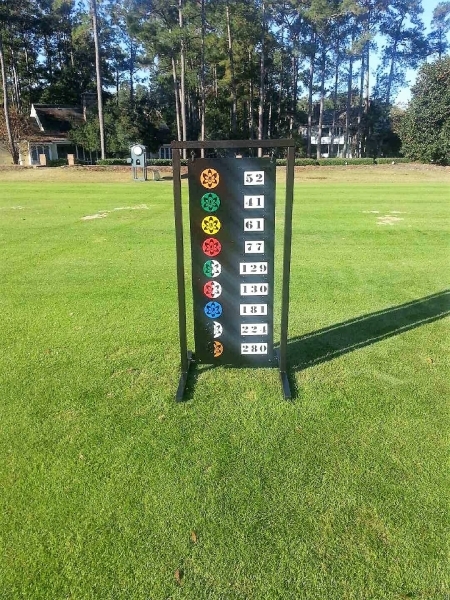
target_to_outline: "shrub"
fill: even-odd
[[[374,158],[344,158],[338,157],[340,158],[327,158],[321,159],[317,162],[322,166],[330,166],[351,165],[370,165],[374,164]]]
[[[172,160],[170,159],[148,159],[147,161],[147,165],[150,166],[172,166]],[[180,164],[183,166],[187,166],[189,160],[185,159],[181,159]]]
[[[100,159],[96,161],[97,166],[98,165],[106,166],[117,165],[127,165],[127,159],[114,158],[110,158],[108,159]]]
[[[318,165],[318,161],[316,159],[308,158],[298,158],[300,159],[295,159],[295,166],[316,166]]]
[[[50,167],[59,167],[64,166],[68,164],[68,162],[66,158],[58,158],[60,159],[48,160],[47,161],[47,166]]]
[[[170,159],[148,159],[147,161],[147,165],[152,166],[172,166],[172,160]]]
[[[411,162],[410,159],[402,157],[396,157],[390,158],[380,157],[375,159],[377,164],[407,163]]]

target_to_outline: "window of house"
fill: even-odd
[[[58,154],[57,158],[67,158],[68,153],[69,154],[75,154],[75,146],[67,144],[58,144],[57,147],[57,154]]]
[[[163,146],[159,149],[159,155],[161,159],[171,159],[172,157],[172,151],[171,147]]]
[[[44,153],[48,161],[50,158],[49,146],[39,145],[33,145],[31,146],[30,147],[30,152],[32,163],[39,163],[39,155]]]

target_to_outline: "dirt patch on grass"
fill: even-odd
[[[394,224],[404,220],[403,218],[395,216],[391,214],[390,214],[377,218],[377,225],[394,225]]]
[[[92,215],[88,215],[80,218],[84,221],[97,219],[104,218],[109,214],[116,211],[133,210],[147,210],[149,209],[148,205],[144,204],[140,204],[140,205],[124,207],[119,207],[109,210],[102,211],[98,213]]]

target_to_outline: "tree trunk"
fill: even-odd
[[[260,72],[259,95],[258,125],[258,141],[263,139],[264,111],[265,93],[265,82],[265,0],[262,0],[262,38],[260,62]],[[258,147],[258,156],[262,157],[263,153],[263,149]]]
[[[344,150],[344,155],[347,159],[349,156],[349,146],[350,128],[351,118],[352,96],[353,72],[353,54],[350,54],[348,79],[347,94],[346,119],[345,127]]]
[[[237,92],[235,76],[234,58],[233,51],[233,43],[231,31],[231,25],[229,7],[229,1],[227,0],[226,7],[227,34],[228,38],[228,53],[230,64],[231,85],[232,105],[232,114],[231,123],[232,137],[236,137],[237,127]]]
[[[332,125],[330,133],[330,144],[328,153],[330,157],[334,143],[334,139],[336,130],[337,102],[337,98],[339,81],[339,77],[340,55],[339,51],[340,47],[339,35],[336,42],[336,54],[335,77],[334,81],[333,104],[333,108]],[[337,156],[339,153],[339,139],[338,141],[338,145]]]
[[[298,86],[298,60],[296,56],[292,56],[292,98],[291,111],[289,123],[289,137],[292,138],[293,136],[294,123],[296,119],[297,104]]]
[[[326,56],[326,52],[324,51],[322,52],[321,67],[321,77],[320,100],[320,107],[318,127],[317,142],[316,157],[318,161],[321,157],[321,144],[323,121],[324,106],[325,92],[325,78]]]
[[[366,55],[365,66],[365,96],[364,109],[364,113],[367,114],[370,107],[370,43],[367,43]]]
[[[386,105],[390,105],[390,100],[393,78],[394,80],[395,68],[395,64],[397,60],[397,52],[398,42],[400,35],[401,29],[403,25],[404,18],[402,18],[397,28],[395,41],[394,42],[393,50],[391,56],[390,68],[389,72],[387,89],[386,94]]]
[[[3,100],[5,119],[9,150],[11,154],[14,164],[18,164],[19,160],[19,153],[14,140],[11,127],[8,96],[6,72],[4,59],[2,39],[0,33],[0,67],[2,80]]]
[[[311,146],[312,124],[313,102],[313,91],[314,69],[314,64],[315,54],[310,56],[310,67],[308,87],[308,113],[307,136],[307,154],[308,158],[311,158]]]
[[[180,69],[181,76],[180,81],[180,89],[181,97],[180,99],[181,109],[182,140],[187,142],[187,130],[186,107],[185,73],[185,45],[183,37],[183,16],[182,12],[183,4],[183,0],[179,0],[178,5],[179,26],[182,34],[181,40]],[[183,158],[186,159],[186,151],[184,148],[183,153]]]
[[[102,89],[100,55],[97,21],[97,9],[96,0],[91,0],[92,17],[95,52],[96,77],[97,89],[98,112],[100,135],[101,158],[103,161],[106,157],[105,147],[104,124],[103,112]]]
[[[20,80],[17,69],[17,64],[13,48],[11,51],[12,65],[13,87],[14,93],[13,95],[15,100],[15,104],[19,112],[22,108],[21,93]]]
[[[136,52],[135,47],[132,40],[130,38],[130,53],[129,57],[130,63],[129,61],[130,68],[129,66],[130,86],[130,107],[133,108],[134,104],[134,76],[135,60]]]
[[[363,49],[361,56],[360,82],[359,89],[358,117],[357,143],[358,153],[358,157],[361,158],[363,153],[362,144],[362,123],[363,105],[364,87],[365,65],[365,54]]]
[[[181,142],[181,129],[180,108],[179,95],[177,75],[176,70],[176,66],[174,57],[172,57],[172,68],[174,88],[175,102],[176,119],[177,129],[177,140]]]
[[[249,138],[252,139],[254,138],[254,116],[253,112],[254,92],[253,80],[250,75],[249,103]],[[249,51],[249,61],[250,67],[252,64],[252,54],[250,49]]]
[[[205,91],[205,33],[206,25],[205,4],[205,0],[201,0],[201,71],[200,88],[201,106],[200,115],[201,133],[200,138],[203,142],[205,139],[206,102]],[[201,150],[201,157],[204,158],[205,152],[203,148]]]

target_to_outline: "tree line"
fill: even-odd
[[[84,126],[73,129],[72,137],[88,149],[112,155],[127,152],[130,142],[143,142],[152,149],[171,139],[258,139],[288,137],[298,138],[298,154],[321,157],[322,147],[312,142],[321,138],[326,124],[333,131],[340,126],[343,138],[342,156],[369,156],[399,152],[396,121],[400,114],[391,108],[398,91],[406,84],[406,71],[428,61],[443,61],[449,49],[450,1],[439,2],[434,10],[429,34],[425,34],[420,0],[88,0],[3,0],[0,6],[0,56],[3,108],[0,136],[8,141],[14,160],[18,159],[15,140],[25,136],[31,103],[78,105],[82,91],[98,92],[98,109]]]

